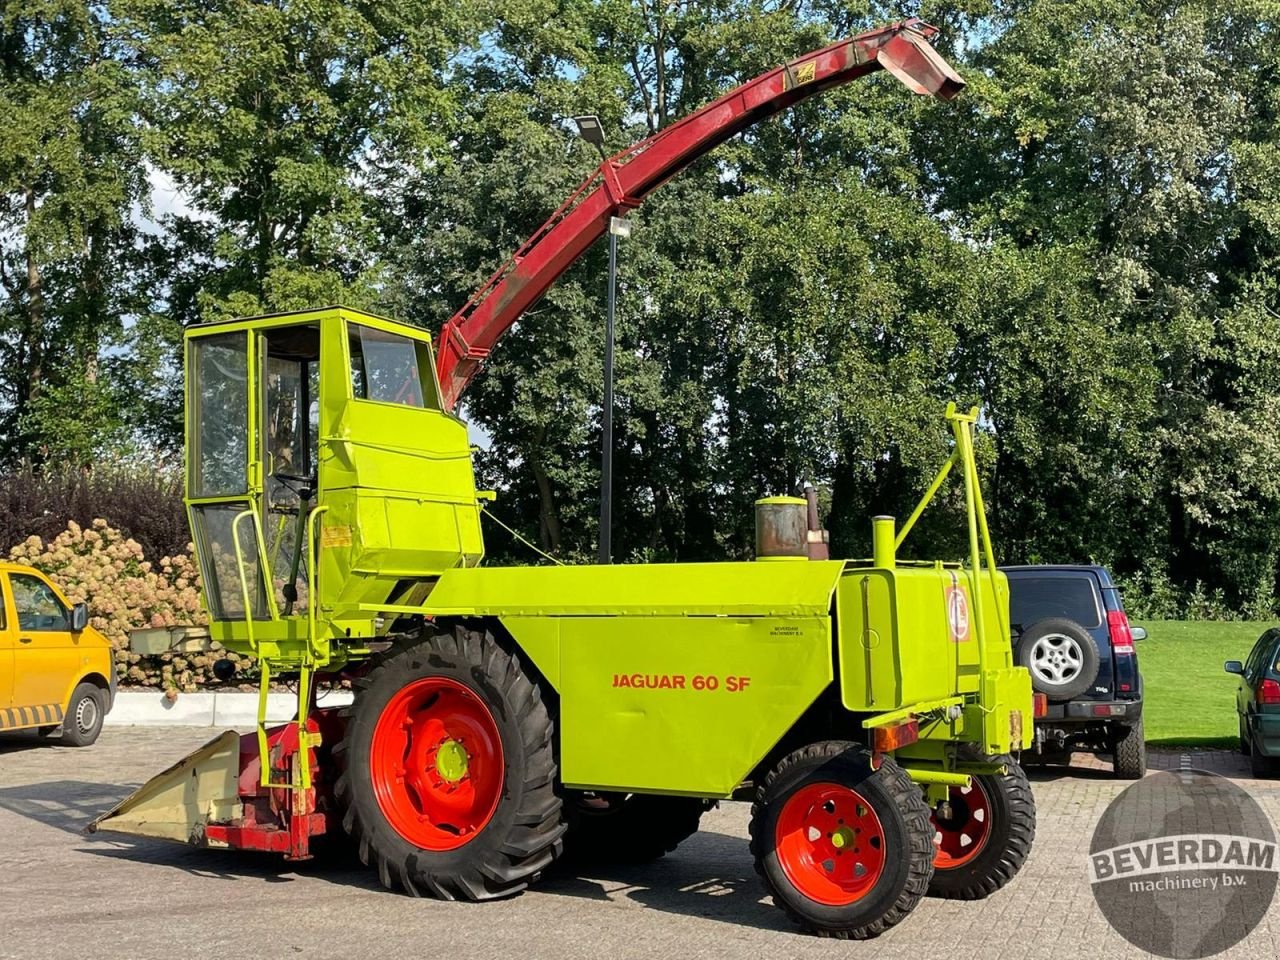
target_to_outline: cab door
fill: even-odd
[[[7,586],[0,577],[0,729],[10,724],[7,711],[13,704],[14,656],[15,634],[11,628],[13,625],[8,614],[6,599]]]
[[[13,623],[17,630],[7,631],[17,639],[12,649],[14,662],[12,707],[20,711],[24,708],[63,708],[71,686],[78,678],[80,655],[71,631],[70,612],[47,582],[34,574],[11,571],[6,576]]]
[[[263,470],[256,446],[257,364],[250,361],[256,352],[251,331],[243,329],[189,337],[187,367],[187,501],[210,615],[216,622],[273,619],[274,603],[267,589],[261,540]]]

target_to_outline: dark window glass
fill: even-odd
[[[1045,618],[1064,618],[1072,620],[1087,628],[1098,627],[1101,622],[1100,606],[1093,582],[1089,577],[1078,575],[1055,577],[1018,577],[1010,579],[1010,610],[1012,623],[1023,629]]]
[[[1276,635],[1274,630],[1267,630],[1259,639],[1250,653],[1245,665],[1245,677],[1252,682],[1258,679],[1261,675],[1267,660],[1272,656],[1272,649],[1275,644]]]
[[[37,632],[48,631],[66,631],[70,629],[68,612],[51,588],[44,581],[32,576],[23,574],[10,574],[10,582],[14,595],[14,603],[20,630]]]

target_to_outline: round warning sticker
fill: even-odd
[[[946,604],[950,635],[953,642],[964,642],[969,639],[970,629],[970,621],[969,608],[967,597],[962,588],[957,585],[952,585],[946,589]]]

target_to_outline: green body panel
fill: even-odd
[[[991,711],[962,712],[958,720],[922,723],[922,739],[973,741],[987,752],[1007,752],[1011,735],[1010,709],[1024,709],[1031,696],[1029,674],[1014,666],[1007,618],[1008,582],[1003,573],[977,578],[984,592],[982,630],[974,620],[973,579],[960,565],[936,563],[879,567],[851,562],[837,590],[838,645],[842,703],[849,711],[875,713],[897,710],[904,706],[983,693],[979,643],[985,643],[986,679],[1001,706]],[[1029,746],[1033,730],[1029,714],[1015,741],[1014,750]]]
[[[946,785],[966,775],[951,746],[966,741],[998,754],[1029,744],[1031,725],[1030,677],[1010,660],[1006,580],[995,571],[972,455],[973,413],[948,412],[956,450],[901,531],[886,517],[874,521],[874,562],[783,560],[768,562],[591,566],[484,567],[478,498],[464,423],[439,408],[429,337],[419,329],[341,307],[188,330],[188,503],[210,607],[209,637],[236,651],[261,657],[264,677],[295,671],[305,692],[312,672],[368,657],[375,641],[421,622],[468,621],[512,638],[558,696],[561,779],[569,787],[725,797],[749,777],[818,699],[834,719],[825,737],[869,739],[871,729],[915,719],[922,738],[897,754],[922,784]],[[971,549],[967,566],[897,564],[894,551],[954,465],[964,469]],[[950,626],[956,601],[971,613],[970,636],[956,639]]]
[[[844,568],[844,561],[771,564],[732,562],[710,563],[519,567],[485,567],[451,570],[442,574],[423,610],[433,614],[516,615],[579,615],[606,614],[622,616],[721,615],[829,616],[834,589]]]
[[[961,623],[958,632],[951,629],[948,613],[948,599],[956,590],[965,598],[960,610],[972,611],[970,577],[956,565],[898,566],[892,569],[860,568],[852,565],[840,582],[837,607],[841,626],[840,651],[842,699],[848,710],[879,711],[899,704],[979,691],[978,631],[974,623]],[[999,624],[999,612],[1007,607],[996,603],[989,578],[982,578],[989,600],[984,608],[988,665],[1012,666],[1009,626]],[[1007,578],[998,573],[996,580],[1003,598],[1008,598]],[[900,642],[882,642],[896,636]]]
[[[479,562],[484,551],[466,426],[438,408],[354,398],[350,373],[352,363],[346,324],[355,323],[421,340],[423,331],[341,308],[334,317],[321,322],[321,410],[318,467],[321,502],[329,508],[321,520],[320,603],[332,610],[391,599],[399,581]],[[433,361],[422,371],[430,394],[435,394]],[[430,359],[429,343],[422,348]]]
[[[839,561],[785,565],[729,563],[459,569],[445,572],[422,609],[430,616],[495,616],[559,693],[561,706],[561,777],[568,786],[727,797],[833,680],[831,598],[845,564]]]
[[[559,665],[557,690],[560,696],[561,778],[567,787],[728,797],[832,681],[830,617],[735,616],[701,617],[578,616],[542,618],[529,649],[539,649],[541,662]],[[502,620],[523,647],[525,622]]]

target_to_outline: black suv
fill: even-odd
[[[1118,591],[1106,569],[1099,566],[1039,565],[1002,568],[1009,578],[1011,627],[1016,661],[1030,670],[1034,689],[1048,698],[1047,714],[1036,719],[1033,751],[1043,760],[1066,758],[1074,748],[1110,754],[1117,778],[1138,780],[1146,771],[1146,754],[1142,715],[1142,681],[1133,642],[1145,638],[1145,630],[1130,626]]]

